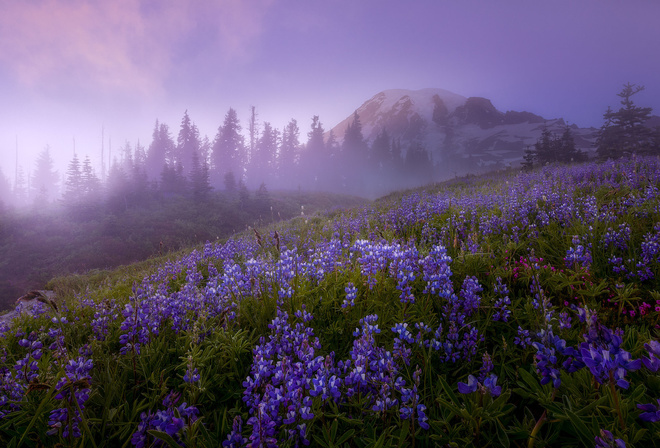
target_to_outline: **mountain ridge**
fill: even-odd
[[[445,163],[452,160],[457,172],[467,172],[469,167],[486,167],[492,165],[517,166],[522,160],[525,149],[535,144],[545,127],[555,134],[562,134],[568,125],[563,118],[548,119],[529,111],[499,111],[489,99],[481,97],[466,97],[441,88],[427,88],[417,90],[401,89],[390,89],[379,92],[366,101],[349,116],[331,129],[335,136],[341,142],[347,128],[354,119],[354,113],[358,115],[365,140],[372,141],[382,130],[386,130],[390,137],[400,141],[404,150],[414,142],[420,143],[425,147],[434,163]],[[577,148],[589,154],[593,152],[593,147],[597,134],[597,128],[582,128],[574,124],[570,126]]]

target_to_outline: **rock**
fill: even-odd
[[[16,300],[16,308],[3,315],[0,315],[0,323],[8,323],[12,320],[20,315],[24,312],[31,312],[39,304],[46,304],[50,308],[56,312],[58,312],[58,308],[56,302],[56,295],[54,291],[44,290],[32,290]]]

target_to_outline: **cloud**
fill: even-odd
[[[175,63],[186,62],[175,58],[175,50],[183,45],[203,26],[210,31],[211,46],[216,48],[212,55],[226,61],[247,56],[250,43],[261,35],[264,12],[273,1],[216,0],[156,2],[144,0],[37,0],[4,3],[0,21],[0,70],[10,73],[21,86],[48,93],[58,93],[63,91],[121,93],[144,95],[159,94]]]

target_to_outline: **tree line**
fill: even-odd
[[[618,95],[621,99],[621,107],[615,112],[610,106],[604,114],[604,123],[600,129],[595,142],[596,155],[600,160],[613,159],[638,155],[660,155],[660,127],[654,128],[648,125],[652,117],[652,108],[635,105],[631,97],[644,90],[644,86],[627,83]],[[532,148],[527,148],[523,157],[522,168],[531,168],[535,165],[543,165],[555,162],[579,162],[587,160],[587,155],[583,152],[576,149],[571,129],[567,126],[561,136],[553,134],[546,127],[542,131],[541,136]]]
[[[58,201],[65,205],[78,207],[101,200],[118,203],[137,204],[150,195],[184,195],[196,200],[204,200],[212,190],[218,190],[233,194],[244,194],[248,188],[256,192],[269,188],[284,190],[300,189],[368,195],[402,186],[405,179],[415,179],[416,184],[432,181],[434,173],[431,155],[418,140],[404,145],[384,128],[371,144],[364,138],[359,115],[355,113],[340,143],[332,131],[327,134],[318,115],[312,117],[305,142],[297,120],[292,119],[280,130],[267,121],[259,122],[254,106],[250,112],[246,134],[234,108],[228,110],[213,139],[203,136],[186,111],[175,136],[167,123],[156,121],[149,146],[127,142],[120,148],[119,156],[114,159],[106,175],[99,175],[93,168],[90,158],[74,154],[67,167],[60,190],[61,196],[57,197],[59,175],[53,168],[54,164],[48,146],[40,153],[27,190],[24,174],[20,171],[12,189],[4,176],[0,176],[0,198],[12,195],[17,203],[24,204],[29,198],[38,206]]]

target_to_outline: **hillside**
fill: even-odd
[[[56,204],[46,209],[0,212],[0,252],[4,255],[0,261],[0,310],[6,309],[30,289],[41,289],[53,277],[85,273],[91,270],[106,270],[176,251],[196,244],[225,239],[247,227],[286,220],[304,213],[311,215],[325,210],[363,205],[369,201],[353,196],[295,191],[275,191],[262,198],[250,196],[246,198],[233,197],[222,192],[216,192],[203,201],[188,196],[152,197],[139,204],[113,209],[101,201],[88,204],[80,211]]]
[[[660,381],[660,162],[656,157],[545,168],[535,171],[472,176],[388,197],[359,208],[274,223],[154,263],[124,268],[106,275],[55,279],[48,285],[60,298],[56,309],[40,304],[2,330],[0,442],[8,446],[261,446],[522,446],[615,446],[658,446]]]

